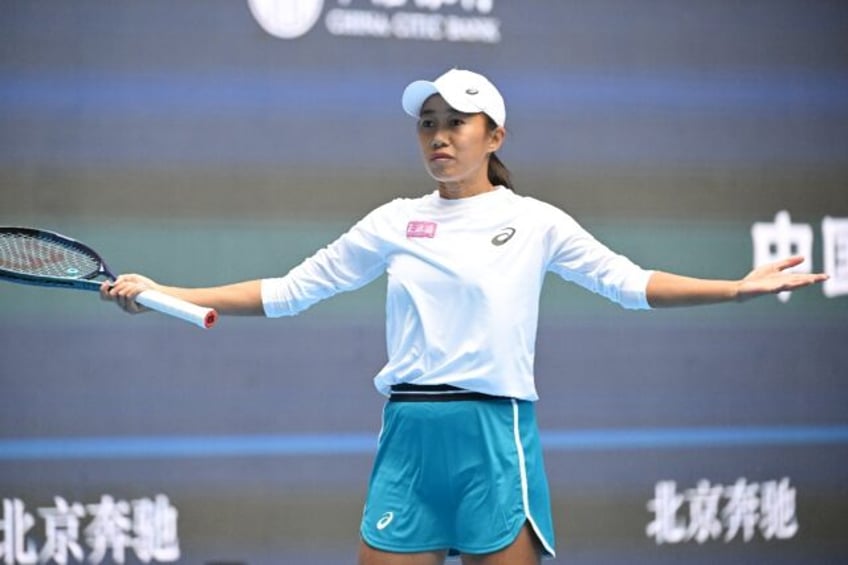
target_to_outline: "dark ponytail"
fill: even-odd
[[[488,167],[488,179],[491,184],[495,186],[501,185],[512,190],[514,190],[512,183],[511,174],[508,169],[494,152],[490,156]]]
[[[514,190],[510,171],[494,152],[490,156],[487,173],[489,182],[495,186],[502,186]],[[492,131],[498,127],[492,118],[486,115],[489,130]]]

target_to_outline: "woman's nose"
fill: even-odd
[[[447,143],[441,135],[437,134],[436,133],[430,142],[430,147],[434,149],[437,148],[444,147]]]

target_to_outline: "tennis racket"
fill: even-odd
[[[99,291],[102,281],[93,280],[99,277],[115,280],[115,276],[98,253],[83,243],[57,233],[45,230],[21,227],[0,227],[0,280],[30,285]],[[217,313],[214,309],[198,306],[153,290],[148,290],[139,294],[134,301],[151,309],[189,322],[202,328],[210,328],[217,322]]]

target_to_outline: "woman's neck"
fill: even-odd
[[[438,187],[439,193],[442,198],[449,199],[457,199],[470,197],[494,190],[495,188],[487,178],[482,182],[471,183],[457,182],[439,182]]]

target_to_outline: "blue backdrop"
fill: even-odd
[[[405,84],[457,66],[480,70],[499,84],[507,101],[509,137],[501,156],[513,171],[519,190],[564,208],[604,241],[646,267],[717,278],[741,277],[752,267],[754,223],[775,224],[778,211],[813,229],[810,267],[831,272],[831,286],[738,305],[644,313],[626,312],[556,278],[546,283],[537,348],[538,407],[551,486],[561,563],[837,563],[848,553],[846,538],[848,439],[848,298],[848,160],[848,8],[842,2],[627,2],[295,0],[114,3],[92,0],[69,3],[11,1],[0,11],[0,223],[55,228],[101,249],[116,271],[140,271],[167,283],[204,285],[283,274],[383,201],[434,189],[419,161],[412,122],[399,107]],[[89,295],[8,285],[0,288],[0,551],[6,563],[55,562],[64,551],[70,562],[351,563],[383,401],[369,381],[385,360],[382,278],[364,289],[323,303],[292,320],[225,319],[208,333],[156,315],[129,317]],[[791,243],[791,236],[777,234],[765,247]],[[836,233],[822,231],[826,217],[838,220]]]

